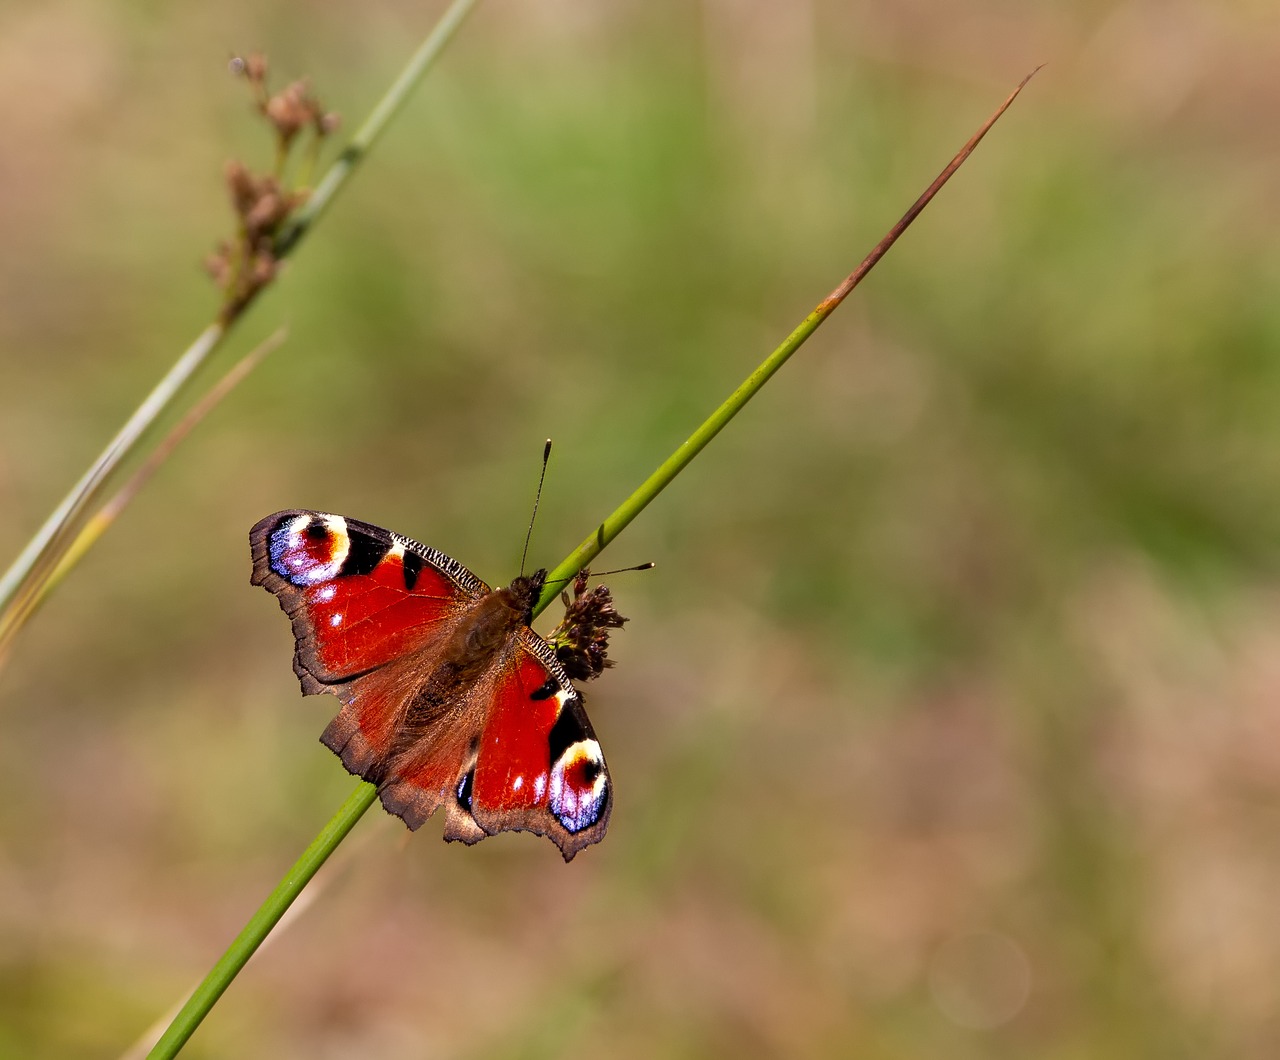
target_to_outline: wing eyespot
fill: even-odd
[[[550,778],[548,804],[550,810],[565,829],[572,834],[591,827],[601,818],[607,806],[609,792],[608,779],[603,767],[603,756],[598,742],[593,739],[583,739],[569,746],[553,764]]]
[[[283,519],[270,534],[268,540],[269,563],[271,570],[295,586],[308,586],[332,579],[341,572],[351,549],[351,538],[347,531],[345,520],[337,516],[302,513],[291,518]]]

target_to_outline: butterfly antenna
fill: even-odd
[[[638,565],[598,572],[594,571],[589,572],[589,578],[598,578],[620,573],[653,569],[657,565],[652,560]],[[555,579],[547,582],[548,585],[560,583],[567,583],[574,580],[574,576]]]
[[[549,437],[545,443],[540,476],[530,521],[524,545],[520,567],[520,573],[523,577],[533,527],[535,522],[552,445],[552,441]]]
[[[652,561],[627,567],[598,572],[594,571],[590,572],[590,577],[594,578],[607,576],[620,573],[653,569],[657,565]]]

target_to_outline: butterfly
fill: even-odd
[[[354,519],[310,510],[285,510],[261,519],[250,532],[253,567],[251,582],[272,592],[291,621],[296,642],[293,664],[304,694],[331,692],[344,706],[320,737],[350,772],[376,785],[382,805],[414,831],[443,807],[445,839],[472,844],[504,830],[525,830],[549,837],[569,862],[579,850],[604,838],[612,806],[612,788],[604,758],[579,694],[554,648],[530,628],[532,610],[547,580],[545,568],[494,590],[455,559],[406,537]]]

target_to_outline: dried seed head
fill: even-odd
[[[273,280],[277,273],[279,264],[269,246],[260,248],[254,258],[249,279],[249,293],[254,294]]]
[[[311,95],[309,83],[304,79],[292,83],[266,101],[264,112],[275,127],[282,143],[287,147],[301,130],[308,126],[314,126],[318,129],[323,113],[318,101]]]
[[[262,194],[243,217],[245,227],[251,239],[274,232],[289,211],[288,197],[283,194],[274,180],[268,178],[263,181]]]
[[[268,73],[268,63],[265,55],[260,52],[253,52],[243,59],[243,74],[251,83],[264,84]]]
[[[562,594],[566,614],[550,638],[558,658],[571,678],[586,680],[598,677],[604,669],[614,664],[607,658],[609,630],[621,628],[627,619],[616,611],[608,586],[600,585],[588,591],[587,586],[589,572],[585,569],[576,576],[573,585],[573,600],[567,592]]]
[[[224,179],[239,226],[234,242],[223,242],[205,259],[205,267],[223,293],[222,317],[230,320],[278,274],[279,262],[275,255],[276,239],[289,216],[308,196],[307,190],[284,188],[278,175],[285,172],[291,147],[300,132],[310,128],[315,136],[314,147],[318,150],[321,140],[339,126],[338,115],[324,112],[305,79],[296,80],[274,95],[267,95],[268,62],[265,56],[257,52],[230,60],[230,69],[249,83],[258,109],[273,127],[276,143],[275,175],[256,175],[237,159],[225,163]]]
[[[218,287],[225,290],[231,282],[231,265],[230,261],[231,251],[230,245],[225,241],[220,241],[215,250],[206,256],[203,263],[206,271],[212,278]]]
[[[233,75],[244,77],[249,87],[260,110],[266,103],[266,80],[268,69],[266,57],[261,52],[254,52],[246,57],[234,56],[228,66]]]
[[[257,183],[247,168],[239,160],[231,159],[224,166],[224,178],[234,209],[238,216],[243,217],[253,206],[259,195]]]

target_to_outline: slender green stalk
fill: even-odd
[[[51,567],[59,547],[66,541],[71,525],[83,512],[111,473],[130,452],[158,416],[176,397],[220,343],[227,331],[223,324],[215,322],[205,328],[138,408],[50,516],[0,581],[0,610],[6,610],[21,587],[38,565]]]
[[[326,173],[313,193],[286,224],[277,239],[275,249],[277,257],[286,255],[324,212],[394,116],[402,107],[414,86],[452,38],[478,0],[454,0],[431,33],[426,39]]]
[[[362,781],[354,790],[337,813],[295,863],[187,1001],[148,1055],[150,1059],[174,1057],[228,986],[324,862],[376,799],[376,786]]]
[[[216,351],[250,302],[246,302],[228,319],[209,324],[171,368],[45,522],[0,580],[0,624],[13,624],[15,615],[29,611],[26,605],[41,591],[41,583],[55,568],[69,541],[73,525],[91,504],[110,475],[133,450],[161,413],[178,397],[201,366]],[[479,0],[455,0],[367,118],[338,159],[330,166],[316,189],[279,236],[275,250],[278,259],[291,252],[345,184],[352,173]]]
[[[596,556],[709,442],[819,326],[881,258],[961,164],[1030,79],[1034,70],[975,134],[909,210],[854,271],[798,325],[784,341],[676,451],[566,559],[548,576],[548,583],[567,580]],[[149,1056],[170,1057],[181,1047],[283,913],[324,860],[376,798],[376,787],[363,782],[255,915],[180,1012]],[[533,613],[540,614],[558,593],[560,585],[551,585],[538,600]]]
[[[79,531],[65,546],[60,558],[47,577],[33,582],[15,601],[14,605],[0,617],[0,660],[4,657],[16,632],[41,605],[49,593],[62,581],[161,467],[185,438],[268,354],[283,343],[286,332],[282,327],[233,366],[214,386],[201,397],[153,450],[115,494],[84,522]]]
[[[595,558],[692,460],[746,404],[864,278],[897,240],[968,157],[1037,71],[1032,70],[961,149],[903,216],[850,275],[827,296],[669,458],[549,575],[537,609],[539,613],[558,594],[564,583]]]

